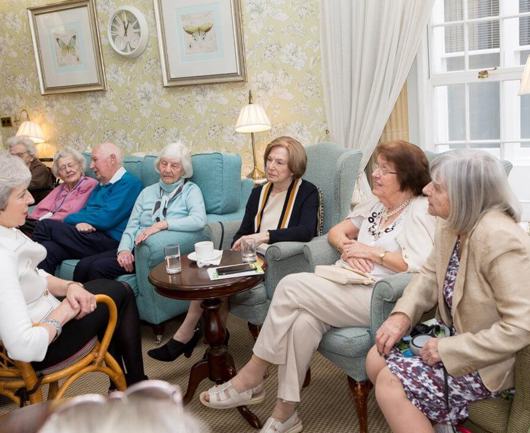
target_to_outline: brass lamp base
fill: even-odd
[[[263,171],[258,168],[255,165],[251,172],[248,173],[247,178],[254,180],[260,180],[265,178],[265,175]]]

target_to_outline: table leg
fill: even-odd
[[[231,379],[237,373],[234,361],[225,344],[226,330],[218,312],[222,301],[218,298],[203,300],[201,304],[203,311],[203,329],[205,334],[205,338],[209,346],[203,359],[194,364],[191,370],[186,394],[183,399],[185,404],[189,402],[193,396],[200,382],[207,377],[218,385]],[[249,410],[247,406],[242,406],[237,409],[250,425],[256,428],[261,428],[262,424],[257,416]]]

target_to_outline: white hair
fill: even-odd
[[[110,155],[114,154],[117,162],[121,167],[123,160],[123,151],[120,147],[115,144],[111,142],[104,142],[97,145],[93,148],[93,152],[97,149],[101,149],[103,154],[106,157],[110,157]]]
[[[124,400],[111,400],[105,403],[93,404],[81,404],[77,406],[73,406],[61,412],[59,407],[58,413],[51,415],[38,433],[114,433],[118,432],[137,433],[208,433],[208,428],[190,414],[183,413],[182,408],[170,401],[164,401],[159,399],[139,398]]]
[[[158,157],[155,161],[154,165],[157,172],[159,172],[159,164],[161,158],[169,158],[177,160],[181,163],[184,172],[182,176],[184,178],[191,178],[193,175],[193,170],[191,158],[191,151],[180,141],[169,144],[162,149]]]
[[[23,145],[28,153],[32,156],[36,155],[37,151],[33,141],[27,136],[22,135],[20,136],[15,136],[11,137],[6,140],[6,144],[8,145],[9,150],[10,150],[17,145]]]
[[[514,221],[519,222],[521,211],[520,203],[509,186],[505,169],[499,160],[487,152],[478,150],[461,149],[447,152],[436,157],[431,164],[431,175],[434,181],[441,184],[446,188],[448,194],[450,209],[447,220],[450,226],[459,233],[468,233],[485,212],[493,209],[497,209],[512,217]]]
[[[60,177],[58,176],[59,166],[59,160],[66,157],[72,157],[81,167],[82,172],[84,173],[86,168],[86,161],[83,155],[77,150],[70,147],[65,147],[57,152],[54,156],[53,163],[51,169],[55,177]]]
[[[1,150],[0,155],[0,210],[4,210],[7,206],[8,199],[14,189],[21,186],[28,187],[31,180],[31,174],[28,168],[22,159],[7,152]]]

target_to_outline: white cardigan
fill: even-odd
[[[436,224],[436,218],[428,213],[428,201],[426,197],[420,196],[413,198],[403,213],[403,227],[395,239],[401,248],[401,252],[404,260],[408,265],[407,272],[418,272],[429,255],[434,242],[434,235]],[[379,202],[375,197],[356,206],[347,218],[351,219],[360,216],[364,218],[369,217],[373,208]]]
[[[42,361],[46,354],[49,342],[49,334],[44,327],[32,325],[49,315],[60,303],[56,298],[47,291],[47,284],[46,273],[37,270],[37,266],[46,256],[46,251],[44,247],[32,241],[17,229],[9,229],[0,225],[0,338],[10,357],[14,359],[27,362]]]

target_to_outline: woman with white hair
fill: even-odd
[[[36,149],[34,143],[29,137],[23,136],[15,136],[8,139],[7,143],[10,153],[22,159],[29,169],[31,173],[31,181],[28,188],[34,199],[35,203],[39,203],[52,189],[55,183],[55,179],[49,168],[44,165],[36,156]]]
[[[435,159],[431,166],[432,181],[424,189],[432,215],[440,217],[435,235],[434,248],[420,272],[409,284],[390,315],[377,332],[376,341],[367,358],[367,372],[376,390],[376,398],[393,432],[433,433],[433,423],[446,424],[440,429],[454,431],[451,427],[467,417],[469,403],[496,396],[502,391],[513,388],[515,353],[530,343],[530,243],[529,238],[518,225],[520,207],[508,184],[506,175],[500,162],[486,152],[464,150],[445,153]],[[444,337],[428,337],[417,356],[406,357],[394,346],[421,318],[422,314],[437,306],[437,319],[451,330],[451,335]]]
[[[77,212],[82,209],[97,184],[96,180],[84,174],[86,165],[85,159],[81,153],[72,148],[66,147],[55,154],[52,167],[52,171],[54,175],[62,180],[62,183],[53,189],[41,202],[36,205],[30,213],[26,223],[20,229],[29,236],[33,230],[35,225],[39,220],[50,219],[61,221],[70,214]]]
[[[146,379],[143,367],[138,313],[133,293],[119,282],[110,280],[89,281],[85,286],[77,282],[60,279],[41,270],[36,267],[46,256],[46,249],[23,234],[17,227],[23,225],[33,199],[27,188],[31,178],[29,170],[21,160],[4,152],[0,152],[0,273],[2,280],[0,287],[0,341],[12,359],[32,363],[36,371],[58,365],[79,353],[97,336],[102,337],[108,322],[108,312],[106,306],[96,306],[95,294],[105,294],[111,297],[117,306],[118,319],[109,351],[126,372],[126,380],[129,385]]]
[[[82,282],[98,278],[108,278],[113,279],[120,275],[134,272],[134,247],[143,242],[150,236],[163,230],[194,231],[200,230],[206,225],[206,215],[204,202],[202,194],[198,186],[189,180],[193,173],[191,158],[191,153],[183,143],[178,142],[167,145],[161,152],[155,163],[155,168],[160,174],[160,181],[145,188],[138,197],[133,208],[130,218],[117,249],[108,251],[81,259],[74,270],[74,280]]]

